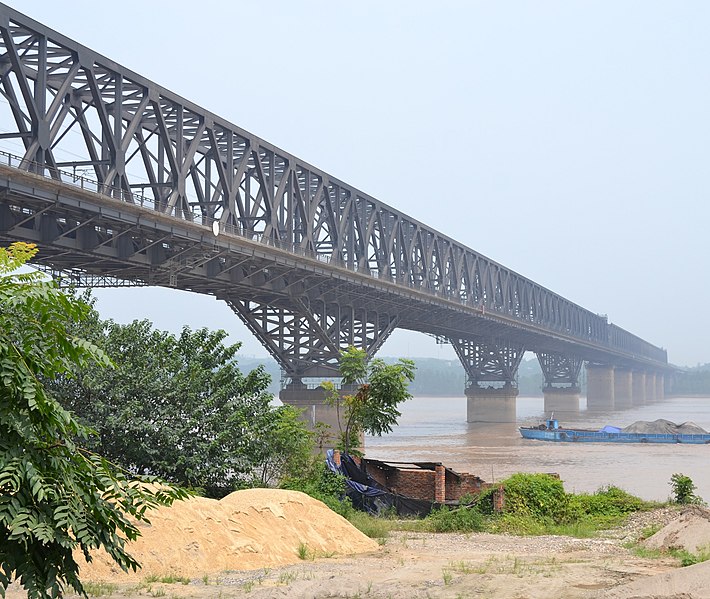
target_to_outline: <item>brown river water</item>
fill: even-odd
[[[366,454],[369,458],[394,461],[420,461],[439,462],[459,472],[471,472],[490,482],[499,480],[515,472],[554,472],[559,474],[568,492],[593,492],[604,486],[615,485],[645,499],[662,501],[668,499],[671,489],[669,482],[672,474],[682,473],[690,477],[697,486],[696,494],[710,502],[710,445],[583,443],[555,443],[522,439],[518,431],[520,425],[536,425],[545,417],[542,398],[519,397],[517,401],[517,423],[496,424],[466,423],[466,397],[416,397],[401,406],[402,417],[392,433],[383,437],[366,437]],[[677,397],[619,411],[589,412],[582,397],[579,413],[556,413],[562,426],[595,429],[608,424],[624,427],[638,420],[654,420],[662,418],[678,423],[692,421],[710,431],[710,397]]]

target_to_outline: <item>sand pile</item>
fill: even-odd
[[[698,553],[702,550],[710,549],[710,510],[697,506],[689,506],[684,508],[678,517],[656,533],[644,541],[644,545],[649,548],[665,550],[674,549],[684,549],[691,553]]]
[[[81,574],[84,579],[95,580],[142,578],[151,575],[163,576],[169,574],[194,578],[227,570],[248,570],[290,564],[299,561],[299,546],[306,545],[311,555],[343,555],[377,550],[378,544],[353,527],[349,522],[329,509],[322,503],[300,492],[269,489],[250,489],[233,493],[219,501],[200,497],[176,502],[169,508],[160,508],[149,513],[150,525],[140,524],[142,536],[128,546],[128,551],[143,567],[138,573],[124,574],[105,553],[97,553],[91,563],[82,567]]]
[[[658,419],[654,421],[637,421],[622,429],[621,432],[628,433],[663,434],[707,434],[708,432],[693,422],[689,421],[681,424],[676,424],[670,421],[663,419]]]
[[[698,564],[634,581],[603,594],[603,597],[618,599],[646,598],[653,599],[710,599],[710,562],[703,562]],[[682,511],[678,517],[656,533],[644,541],[644,545],[649,548],[666,550],[673,549],[684,549],[692,553],[698,553],[710,547],[710,510],[697,506],[689,506]]]
[[[710,562],[704,562],[695,565],[677,569],[666,573],[640,579],[604,592],[599,595],[605,599],[710,599]]]

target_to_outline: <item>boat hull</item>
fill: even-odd
[[[547,429],[520,427],[520,433],[524,438],[537,440],[559,442],[594,442],[617,443],[655,443],[678,444],[710,444],[710,434],[679,434],[604,432],[573,429]]]

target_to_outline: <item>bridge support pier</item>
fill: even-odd
[[[657,400],[656,391],[656,377],[655,373],[651,372],[647,372],[645,378],[645,395],[647,403]]]
[[[491,387],[483,388],[474,385],[466,388],[467,404],[467,422],[509,423],[516,421],[516,399],[518,395],[518,389],[511,384],[507,384],[502,387],[496,388]]]
[[[301,419],[311,431],[316,432],[318,423],[324,423],[327,427],[322,439],[318,439],[319,449],[325,450],[334,448],[339,440],[340,431],[345,429],[344,414],[326,401],[326,392],[323,387],[309,388],[297,379],[279,391],[279,398],[284,404],[289,405],[299,410]],[[355,388],[343,386],[339,391],[341,397],[357,392]],[[361,450],[364,446],[364,438],[361,438]]]
[[[660,401],[665,400],[665,379],[664,374],[656,373],[656,399]]]
[[[646,373],[641,371],[633,371],[632,376],[632,402],[634,406],[646,404]]]
[[[503,342],[478,339],[449,339],[461,362],[467,375],[468,383],[465,393],[467,397],[467,422],[495,422],[499,423],[516,421],[516,401],[518,390],[514,383],[517,370],[524,353],[524,347]],[[492,383],[491,386],[483,387],[487,383]]]
[[[633,380],[631,370],[619,367],[614,368],[614,408],[617,409],[630,408],[633,404]]]
[[[563,420],[565,414],[578,414],[580,402],[580,388],[576,386],[558,387],[547,386],[543,388],[544,404],[544,412],[549,415],[553,413],[558,416],[562,416]]]
[[[543,388],[544,402],[544,410],[546,414],[555,413],[559,415],[579,413],[580,391],[578,381],[582,363],[581,359],[575,356],[549,352],[538,352],[537,357],[546,382]]]
[[[590,411],[600,411],[613,410],[615,406],[614,383],[614,370],[613,366],[587,363],[586,367],[587,375],[587,409]]]

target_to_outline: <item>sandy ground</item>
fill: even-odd
[[[580,539],[565,537],[517,537],[508,535],[395,533],[374,551],[347,557],[310,557],[288,566],[225,572],[169,583],[150,580],[112,582],[102,587],[92,584],[89,589],[95,597],[102,591],[114,597],[225,598],[237,597],[260,598],[386,598],[397,599],[485,597],[526,599],[545,598],[641,598],[710,599],[710,568],[694,573],[693,569],[707,564],[680,569],[673,558],[640,558],[623,545],[652,522],[663,523],[678,520],[677,511],[665,510],[656,513],[642,514],[626,526],[602,538]],[[23,593],[11,589],[7,599],[18,599]],[[688,585],[688,575],[693,575],[697,581]]]

